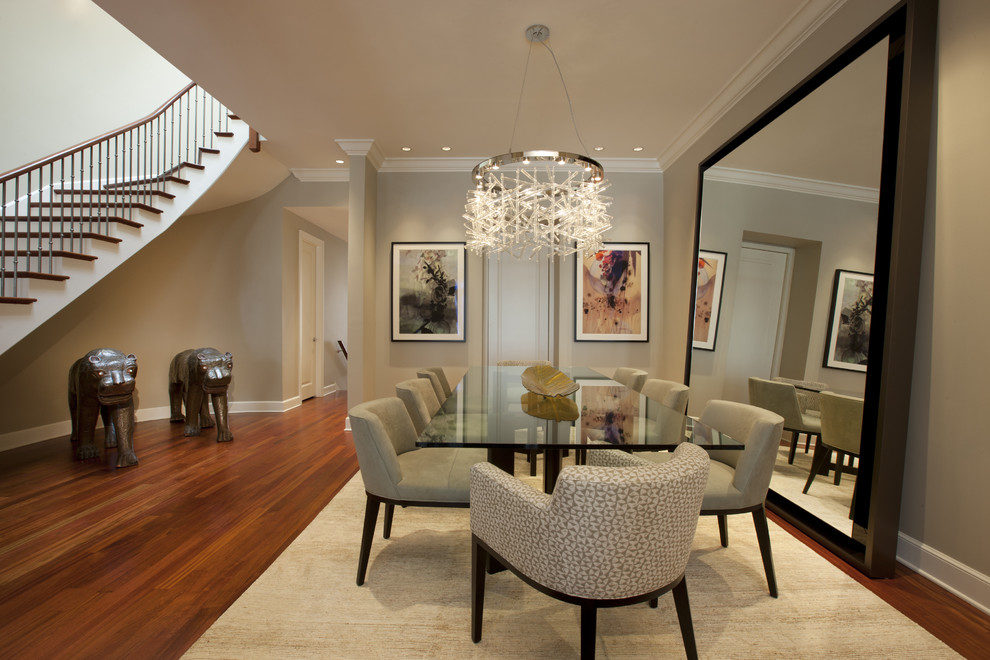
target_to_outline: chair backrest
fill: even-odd
[[[433,372],[437,377],[443,393],[444,399],[440,400],[440,404],[452,395],[452,391],[445,373],[442,367],[428,367],[423,370]]]
[[[669,461],[642,467],[620,468],[573,466],[561,470],[551,501],[552,521],[547,544],[552,583],[547,585],[566,593],[591,598],[622,598],[649,592],[668,584],[683,574],[689,558],[708,475],[709,460],[705,450],[686,442],[678,447]]]
[[[826,445],[835,449],[858,456],[860,452],[860,444],[862,433],[862,423],[864,400],[860,398],[842,395],[831,392],[821,392],[821,418],[822,442]]]
[[[689,392],[689,388],[682,384],[672,381],[657,379],[647,379],[640,392],[651,399],[660,403],[665,406],[676,410],[682,414],[686,414]]]
[[[427,379],[431,384],[434,390],[435,395],[438,401],[446,401],[447,396],[444,396],[443,389],[438,377],[433,371],[422,369],[417,371],[417,377],[420,378]]]
[[[641,391],[648,377],[648,373],[645,371],[627,367],[618,367],[613,374],[612,379],[624,385],[629,388],[639,392]]]
[[[701,422],[731,436],[745,445],[744,450],[715,450],[710,452],[711,458],[734,467],[733,485],[741,492],[741,500],[733,505],[741,508],[758,504],[764,501],[773,472],[785,420],[780,415],[760,407],[731,401],[711,400],[705,407],[700,418]]]
[[[547,360],[497,360],[497,366],[552,366],[551,362]]]
[[[415,378],[399,382],[395,387],[396,394],[403,402],[413,423],[416,432],[419,436],[440,408],[433,386],[426,378]]]
[[[772,378],[771,381],[789,383],[795,385],[802,412],[820,412],[820,392],[824,391],[828,389],[828,385],[822,382],[793,379],[778,376]]]
[[[397,456],[409,451],[417,450],[415,443],[418,436],[403,402],[398,397],[387,397],[358,404],[349,410],[352,433],[363,481],[367,492],[386,498],[401,499],[396,485],[403,479]]]
[[[755,377],[749,377],[749,394],[750,404],[776,413],[784,418],[784,426],[789,429],[798,429],[804,425],[802,414],[795,387],[791,383],[777,382]]]

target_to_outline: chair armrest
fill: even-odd
[[[549,524],[551,495],[542,492],[524,483],[490,463],[476,463],[471,469],[470,517],[472,533],[515,566],[528,554],[530,549],[545,545]]]

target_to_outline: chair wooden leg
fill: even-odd
[[[528,451],[528,458],[530,465],[530,476],[535,477],[537,474],[537,451],[533,450]]]
[[[794,459],[795,455],[798,437],[799,433],[796,431],[792,431],[791,441],[788,453],[788,464],[793,464]]]
[[[698,656],[686,584],[686,580],[683,577],[679,584],[672,590],[686,655],[691,660],[696,660]]]
[[[727,516],[723,514],[716,514],[719,530],[720,540],[722,547],[728,547]]]
[[[378,500],[368,496],[366,506],[361,544],[359,554],[359,562],[356,582],[359,587],[364,584],[375,527],[380,506],[380,502]]]
[[[594,660],[596,648],[596,632],[597,608],[593,605],[586,604],[581,606],[580,656],[582,660]]]
[[[820,471],[822,467],[828,460],[828,458],[831,453],[831,449],[824,446],[819,442],[816,446],[813,455],[812,464],[809,471],[809,476],[802,492],[806,495],[815,477]]]
[[[477,542],[476,538],[472,536],[472,566],[471,599],[471,629],[472,641],[476,643],[481,640],[485,589],[486,566],[489,555]]]
[[[840,485],[843,463],[845,460],[845,453],[840,451],[836,450],[834,485]]]
[[[772,597],[777,598],[778,594],[773,563],[771,546],[765,508],[762,507],[752,512],[755,527],[764,567],[767,579],[769,591]]]
[[[390,539],[394,509],[394,504],[386,503],[385,508],[384,520],[383,539]]]

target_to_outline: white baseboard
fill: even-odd
[[[71,432],[71,420],[65,420],[37,427],[0,434],[0,451],[7,450],[36,443],[63,436],[68,436]],[[285,401],[233,401],[229,403],[231,413],[248,412],[285,412],[300,405],[301,401],[298,396]],[[135,411],[135,417],[138,422],[168,419],[171,413],[169,405],[160,407],[142,408]],[[98,419],[96,428],[102,428],[102,424]]]
[[[897,559],[901,563],[978,608],[985,613],[990,614],[990,577],[971,568],[935,549],[901,532],[898,536]]]
[[[322,392],[321,396],[326,396],[334,393],[338,391],[336,383],[331,383],[331,384],[324,386]]]

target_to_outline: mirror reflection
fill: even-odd
[[[785,430],[770,488],[847,535],[859,536],[849,515],[856,491],[864,389],[866,376],[880,176],[888,41],[883,40],[703,173],[698,287],[691,369],[691,414],[696,415],[711,398],[748,402],[775,410],[785,418]]]

